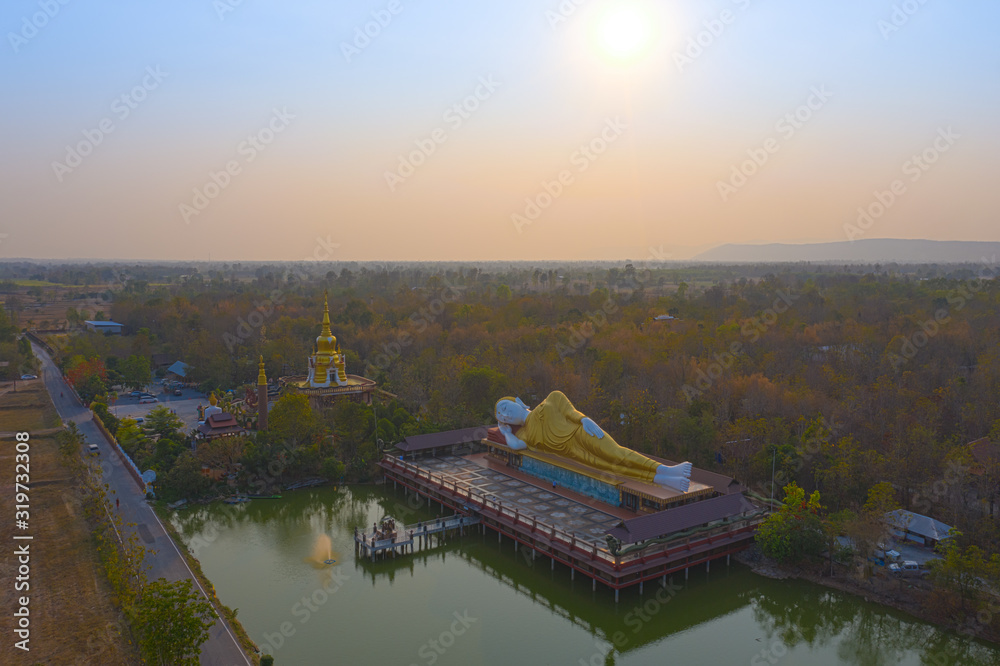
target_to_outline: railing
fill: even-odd
[[[147,493],[149,489],[138,468],[127,453],[122,448],[115,437],[111,434],[103,423],[98,415],[94,412],[93,417],[93,422],[105,438],[108,443],[125,465],[127,470],[143,492]]]
[[[578,554],[590,560],[600,561],[618,570],[635,562],[646,563],[678,552],[691,550],[704,544],[730,537],[753,530],[758,521],[750,520],[743,525],[731,523],[720,526],[694,538],[687,537],[668,542],[651,552],[639,552],[616,557],[605,548],[598,547],[597,542],[590,542],[589,547],[575,535],[532,517],[531,519],[521,515],[519,509],[504,506],[500,500],[494,500],[461,484],[444,480],[428,470],[386,454],[382,463],[388,463],[392,468],[405,472],[416,479],[423,480],[477,508],[481,512],[500,518],[509,518],[512,528],[522,527],[537,535],[547,537],[552,547],[561,545],[568,555]]]
[[[374,549],[378,549],[410,543],[414,537],[435,534],[442,531],[477,524],[479,519],[473,520],[466,516],[450,516],[429,521],[402,526],[393,538],[373,539],[365,532],[355,533],[355,541]]]

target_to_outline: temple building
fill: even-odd
[[[496,404],[497,425],[406,437],[385,453],[379,464],[387,482],[453,511],[452,529],[494,530],[500,543],[505,537],[514,541],[514,549],[528,548],[532,560],[539,556],[550,559],[553,572],[559,564],[569,569],[569,580],[580,574],[592,579],[592,590],[600,583],[614,590],[618,602],[620,589],[654,583],[664,587],[674,573],[688,577],[692,567],[703,565],[707,572],[713,563],[746,549],[753,541],[755,531],[768,514],[767,499],[755,498],[736,480],[725,475],[644,454],[615,442],[614,437],[577,409],[561,391],[554,391],[532,409],[515,397],[502,397]],[[355,536],[358,551],[372,558],[399,548],[397,542],[363,534]],[[403,533],[411,536],[424,528],[420,524],[403,526]]]
[[[196,429],[196,438],[206,440],[222,437],[242,435],[247,432],[237,421],[233,415],[224,411],[218,405],[218,400],[213,392],[210,396],[210,406],[204,409],[204,419]]]
[[[350,399],[370,405],[376,386],[376,381],[363,377],[347,373],[345,358],[336,337],[332,334],[328,301],[325,296],[323,315],[320,334],[316,340],[314,353],[308,358],[308,375],[284,377],[279,380],[281,385],[291,391],[307,395],[313,408],[318,408],[335,400],[342,399]]]

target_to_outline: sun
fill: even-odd
[[[630,62],[642,56],[652,42],[652,16],[636,3],[617,3],[600,14],[596,23],[597,43],[605,55],[618,62]]]

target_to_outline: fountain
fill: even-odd
[[[340,555],[332,550],[332,542],[330,536],[324,533],[318,536],[315,543],[310,557],[305,560],[317,568],[323,568],[337,563]]]

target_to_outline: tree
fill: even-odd
[[[124,384],[129,388],[135,390],[141,389],[148,385],[152,380],[152,374],[149,359],[145,356],[133,354],[120,364],[120,370]]]
[[[763,522],[757,533],[756,540],[765,555],[781,563],[795,563],[822,554],[826,542],[822,522],[819,515],[821,508],[819,492],[813,492],[807,500],[803,489],[793,482],[784,488],[785,494],[783,505]]]
[[[212,485],[211,480],[202,474],[202,465],[191,452],[185,450],[177,458],[173,466],[166,475],[163,482],[163,494],[165,499],[197,498],[206,493]]]
[[[307,396],[299,394],[290,394],[280,397],[269,413],[269,430],[274,437],[291,448],[314,442],[323,433],[323,424],[310,407]]]
[[[214,623],[212,606],[194,589],[190,580],[185,579],[171,583],[161,578],[146,585],[134,613],[136,627],[142,637],[140,644],[144,656],[150,663],[166,665],[198,666],[202,645],[209,637],[209,631]]]
[[[162,405],[153,409],[146,417],[144,425],[144,431],[149,435],[157,434],[161,437],[182,440],[186,438],[183,432],[184,424],[180,417],[173,413],[165,406]]]
[[[0,342],[13,342],[16,336],[17,328],[15,324],[8,316],[5,309],[0,308]]]
[[[933,581],[958,596],[960,609],[964,613],[977,612],[990,587],[995,587],[1000,579],[1000,553],[988,557],[978,546],[970,545],[964,548],[959,545],[962,533],[953,528],[950,532],[949,537],[938,544],[937,550],[942,555],[942,559],[934,563],[932,570]]]
[[[121,446],[131,457],[135,458],[137,450],[148,441],[144,432],[132,418],[124,418],[120,420],[116,434],[116,438]]]
[[[899,505],[895,498],[895,490],[889,482],[881,482],[871,487],[868,492],[868,498],[859,514],[852,519],[845,521],[844,528],[853,545],[855,555],[861,565],[861,577],[869,576],[872,570],[870,559],[889,539],[889,527],[885,520],[886,513],[898,509]]]
[[[341,461],[334,457],[328,457],[323,463],[321,469],[322,475],[328,479],[340,481],[339,480],[343,479],[346,473],[346,467]]]
[[[79,455],[85,440],[77,425],[74,421],[69,421],[65,429],[58,433],[56,436],[60,452],[67,457]]]
[[[68,363],[65,374],[80,396],[84,403],[88,403],[96,397],[104,394],[107,389],[106,385],[107,373],[103,362],[98,358],[87,359],[82,356],[73,356]]]

